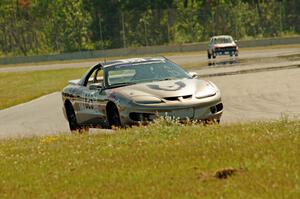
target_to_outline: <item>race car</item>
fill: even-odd
[[[227,35],[221,35],[219,36],[213,36],[210,40],[208,46],[207,53],[208,59],[214,58],[215,59],[217,55],[227,55],[234,56],[232,55],[238,56],[238,47],[236,43],[231,36]]]
[[[215,84],[209,81],[198,79],[196,74],[186,72],[183,68],[164,57],[153,57],[151,58],[137,58],[118,60],[104,63],[100,63],[90,68],[82,78],[78,80],[71,80],[69,84],[62,90],[63,109],[65,116],[69,123],[70,130],[72,131],[90,127],[111,128],[116,127],[124,127],[144,123],[148,123],[154,120],[158,117],[174,117],[180,121],[193,120],[206,120],[219,122],[223,111],[223,106],[220,91]]]

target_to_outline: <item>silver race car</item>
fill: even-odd
[[[159,58],[139,58],[119,60],[106,63],[100,63],[89,69],[85,75],[79,80],[72,80],[69,85],[64,88],[62,92],[62,97],[64,105],[63,110],[71,130],[77,130],[88,127],[97,127],[110,128],[114,126],[121,127],[152,121],[159,116],[166,116],[175,117],[181,121],[190,120],[213,120],[219,122],[223,111],[223,106],[220,92],[216,85],[209,81],[198,79],[195,73],[192,74],[187,72],[178,65],[163,57]]]

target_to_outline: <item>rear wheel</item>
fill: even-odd
[[[121,123],[118,109],[116,105],[112,103],[109,103],[107,107],[107,116],[110,128],[119,127],[121,127]]]

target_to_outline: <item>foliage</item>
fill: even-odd
[[[220,34],[232,34],[236,39],[262,37],[275,37],[283,35],[300,34],[300,0],[272,0],[268,1],[252,0],[173,0],[126,0],[122,1],[112,0],[80,0],[76,1],[68,0],[41,1],[35,0],[1,0],[0,7],[0,54],[9,55],[25,55],[46,54],[86,50],[95,50],[99,49],[159,45],[177,43],[185,43],[207,41],[210,36]]]
[[[90,22],[91,18],[90,18],[89,14],[87,14],[83,8],[83,0],[76,1],[70,0],[57,0],[55,1],[50,1],[47,9],[52,11],[48,13],[50,21],[48,20],[49,26],[45,26],[50,29],[45,32],[46,36],[49,40],[49,44],[55,44],[54,48],[58,51],[69,51],[84,50],[89,42],[88,30],[88,26]]]
[[[0,197],[5,198],[231,198],[293,198],[299,198],[300,152],[300,122],[283,119],[275,122],[242,124],[220,126],[216,125],[206,126],[193,124],[184,126],[175,122],[161,120],[151,125],[118,130],[114,134],[98,135],[77,134],[69,135],[65,134],[21,139],[0,140],[0,162],[1,166]]]
[[[85,49],[89,41],[88,30],[88,26],[91,19],[89,15],[83,8],[83,0],[76,1],[68,0],[43,1],[33,0],[29,1],[21,0],[14,1],[8,0],[3,0],[0,5],[0,35],[1,51],[6,53],[13,52],[16,54],[21,54],[26,55],[59,52],[66,52]]]

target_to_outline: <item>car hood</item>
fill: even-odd
[[[188,96],[197,94],[197,97],[202,97],[211,96],[216,93],[217,89],[213,84],[208,81],[196,79],[183,79],[179,80],[170,80],[155,82],[143,83],[122,87],[117,89],[119,93],[127,97],[132,98],[139,96],[152,96],[160,98],[179,97],[184,96]]]

